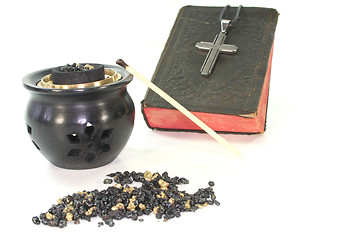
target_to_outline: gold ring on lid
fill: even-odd
[[[105,79],[104,79],[97,81],[84,83],[76,84],[60,85],[62,84],[53,84],[52,80],[52,76],[53,75],[49,74],[45,76],[38,82],[37,86],[54,89],[79,89],[86,88],[97,87],[112,83],[119,81],[122,77],[120,73],[119,73],[114,70],[107,68],[104,69],[105,75]]]

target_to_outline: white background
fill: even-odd
[[[119,1],[43,1],[2,1],[0,9],[1,36],[0,40],[1,60],[1,160],[0,234],[2,239],[26,238],[37,239],[77,239],[81,238],[100,239],[112,238],[127,239],[323,239],[360,239],[360,218],[359,95],[359,7],[356,1],[232,1]],[[147,88],[136,79],[127,87],[136,107],[135,127],[130,139],[122,153],[110,164],[97,169],[78,171],[61,169],[52,165],[35,149],[28,136],[23,116],[29,95],[20,82],[24,75],[35,70],[77,62],[94,62],[112,64],[120,57],[150,80],[179,9],[185,5],[223,6],[227,4],[276,8],[280,14],[277,26],[271,79],[266,134],[256,136],[222,135],[243,153],[243,158],[237,158],[206,134],[158,132],[148,129],[139,109]],[[78,225],[70,224],[64,229],[33,225],[31,218],[47,210],[60,197],[82,190],[105,189],[102,181],[107,173],[124,170],[169,172],[170,176],[182,176],[190,179],[190,184],[182,189],[192,192],[207,186],[209,179],[216,183],[214,188],[221,206],[210,206],[193,213],[184,213],[181,218],[164,223],[153,216],[145,216],[143,222],[128,220],[116,221],[114,227],[97,227],[98,219]]]

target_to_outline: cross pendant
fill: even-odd
[[[238,47],[234,45],[227,44],[223,44],[226,38],[226,31],[222,30],[215,38],[213,42],[200,42],[196,43],[196,48],[200,50],[204,50],[209,51],[202,66],[200,71],[202,76],[208,76],[210,75],[215,64],[219,54],[222,53],[231,54],[235,54],[237,51]]]

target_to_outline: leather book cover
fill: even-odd
[[[264,132],[266,119],[274,36],[279,13],[274,9],[267,8],[245,7],[241,8],[239,19],[235,26],[230,29],[226,36],[225,44],[237,45],[238,49],[236,54],[219,54],[211,75],[206,77],[199,73],[208,52],[199,50],[195,47],[196,43],[203,41],[208,42],[213,42],[215,37],[221,31],[219,16],[223,8],[219,7],[185,6],[179,12],[152,78],[152,82],[162,89],[210,127],[217,132],[251,134]],[[202,132],[200,128],[150,89],[149,88],[142,103],[142,112],[147,125],[153,129],[176,131],[197,131]],[[224,15],[224,19],[231,19],[236,15],[237,7],[229,7]]]

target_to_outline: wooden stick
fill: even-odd
[[[137,72],[131,67],[127,64],[121,59],[120,59],[116,61],[117,64],[123,67],[130,73],[145,84],[146,85],[152,90],[159,95],[170,104],[177,109],[202,129],[217,141],[224,146],[234,153],[237,157],[241,156],[241,155],[240,151],[223,138],[203,122],[184,107],[174,99],[154,84],[150,81]]]

